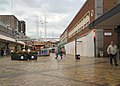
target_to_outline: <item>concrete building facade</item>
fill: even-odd
[[[16,38],[18,36],[16,36],[19,32],[19,20],[13,15],[0,15],[0,56],[1,54],[2,49],[3,50],[9,53],[11,49],[17,50],[21,48],[21,46],[24,46],[26,44],[22,41],[17,41]],[[23,27],[24,29],[25,32],[25,27]],[[15,33],[16,31],[16,35]]]
[[[13,32],[16,30],[17,32],[18,30],[18,24],[19,20],[13,15],[0,15],[0,21],[5,25],[11,27]]]
[[[116,0],[86,0],[86,1],[82,7],[74,18],[68,26],[65,31],[67,31],[67,44],[64,45],[66,50],[66,54],[71,54],[75,55],[75,53],[79,54],[82,56],[87,56],[91,57],[100,56],[104,56],[102,55],[106,56],[106,47],[107,47],[109,43],[106,39],[112,39],[116,40],[116,35],[110,27],[109,31],[107,30],[109,29],[105,30],[104,28],[104,30],[99,28],[99,29],[94,28],[94,29],[91,30],[89,27],[89,24],[99,17],[104,14],[117,4],[119,2]],[[75,52],[75,40],[76,38],[78,42],[76,43],[77,45],[77,49],[76,49],[77,51]],[[112,35],[106,35],[108,34],[107,32],[111,31]],[[61,38],[63,37],[63,33],[61,36]],[[60,41],[63,42],[62,40]]]

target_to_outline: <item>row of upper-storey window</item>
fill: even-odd
[[[11,25],[7,25],[1,22],[0,21],[0,25],[10,30],[11,30],[13,29],[9,26]]]
[[[67,40],[67,38],[65,39],[60,40],[60,42],[68,41]]]
[[[7,28],[7,25],[3,24],[5,23],[0,22],[0,25]]]
[[[64,39],[68,38],[67,37],[67,29],[64,34],[60,37],[61,40]]]
[[[12,37],[14,36],[13,32],[10,27],[8,27],[4,24],[0,22],[0,34],[3,35],[7,36]]]
[[[67,39],[67,34],[63,36],[60,38],[61,41]]]
[[[72,30],[73,31],[69,32],[68,37],[69,35],[69,38],[73,36],[77,33],[81,31],[81,30],[86,28],[90,23],[90,11],[88,11],[78,22],[74,25]]]

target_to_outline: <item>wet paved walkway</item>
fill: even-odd
[[[37,61],[13,61],[9,58],[11,57],[0,58],[0,86],[120,86],[120,66],[111,66],[109,63],[109,59],[107,58],[99,58],[81,57],[81,59],[79,60],[75,60],[73,55],[66,55],[61,61],[58,57],[58,60],[54,59],[54,55],[53,54],[49,57],[39,57]],[[120,60],[118,63],[120,64]]]

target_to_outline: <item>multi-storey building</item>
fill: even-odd
[[[17,35],[22,37],[23,36],[19,31],[19,29],[21,29],[20,32],[22,30],[25,35],[25,23],[21,24],[24,26],[19,28],[19,23],[18,25],[19,21],[14,15],[0,15],[0,52],[2,48],[3,49],[9,51],[11,49],[15,49],[16,50],[25,44],[23,41],[18,41],[16,40],[17,36]],[[15,33],[16,31],[16,35]]]
[[[13,32],[16,31],[21,32],[19,33],[23,32],[25,36],[26,26],[25,21],[20,21],[13,15],[0,15],[0,22],[1,22],[5,25],[11,27]]]
[[[68,41],[67,40],[67,44],[65,44],[66,54],[71,54],[75,55],[75,53],[80,54],[82,56],[99,56],[103,54],[106,55],[106,47],[107,47],[109,43],[105,40],[106,38],[106,34],[105,36],[103,33],[107,30],[103,29],[105,30],[98,28],[100,29],[95,28],[91,30],[89,27],[89,24],[99,17],[104,14],[117,4],[119,2],[116,0],[86,0],[86,1],[82,7],[74,18],[68,26],[65,31],[67,30],[67,37],[66,37]],[[108,39],[112,40],[113,38],[116,42],[116,35],[110,27],[109,32],[110,30],[113,34],[108,37],[107,38]],[[75,38],[77,42],[78,41],[80,42],[75,43]],[[76,50],[75,48],[75,44],[77,45]],[[61,38],[63,35],[62,33]],[[61,42],[63,42],[62,40]]]
[[[25,21],[19,21],[18,26],[18,31],[24,33],[25,36],[26,32],[25,34],[26,31],[26,26]]]

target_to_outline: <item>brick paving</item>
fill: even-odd
[[[81,59],[79,60],[75,60],[73,55],[65,55],[62,60],[58,58],[58,59],[53,58],[56,56],[53,54],[52,54],[48,57],[39,57],[38,60],[34,61],[34,60],[23,61],[19,61],[11,60],[10,57],[6,57],[2,58],[0,56],[0,86],[120,86],[120,66],[111,66],[109,63],[109,59],[107,58],[101,58],[85,57],[81,57]],[[120,64],[120,61],[117,62]]]

